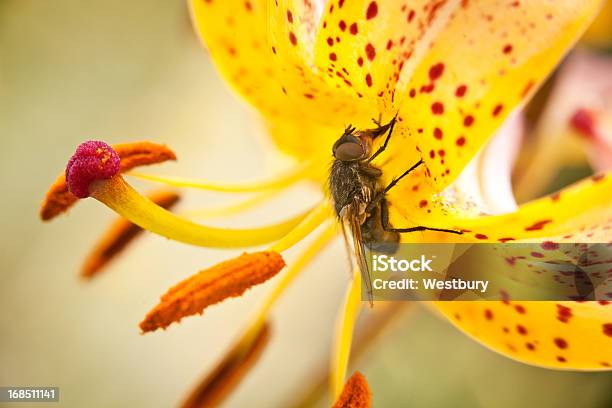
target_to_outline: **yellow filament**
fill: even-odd
[[[183,187],[194,188],[213,191],[233,193],[256,192],[273,189],[281,189],[304,179],[310,175],[322,171],[328,159],[326,157],[325,162],[321,159],[309,161],[297,166],[281,175],[266,180],[231,184],[215,182],[194,178],[190,178],[154,175],[137,172],[130,172],[129,175],[142,179],[166,184],[178,187]]]
[[[330,384],[334,401],[338,399],[343,390],[350,353],[355,323],[361,306],[361,278],[358,267],[355,266],[352,280],[346,294],[342,310],[338,317],[336,324],[335,337],[332,353],[331,366]]]
[[[335,225],[328,225],[293,262],[277,284],[254,315],[243,336],[239,343],[246,345],[250,344],[249,341],[255,339],[257,335],[267,320],[269,312],[273,306],[286,289],[309,263],[337,234],[337,229]]]
[[[282,191],[279,188],[274,190],[266,191],[262,193],[241,201],[227,205],[222,205],[214,207],[208,207],[182,212],[181,215],[190,218],[228,216],[236,215],[255,207],[267,201]]]
[[[90,185],[91,196],[97,199],[122,216],[142,228],[170,239],[197,246],[220,248],[234,248],[255,246],[273,242],[284,237],[304,220],[309,218],[310,211],[305,212],[281,222],[263,227],[250,229],[231,229],[210,227],[195,223],[180,217],[162,208],[137,192],[123,180],[122,176],[117,176],[111,179],[96,181]],[[317,208],[314,213],[321,212]]]
[[[332,215],[331,207],[328,201],[324,201],[311,211],[307,215],[298,225],[269,248],[270,251],[283,252],[299,242],[319,226]]]

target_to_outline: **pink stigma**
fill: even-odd
[[[89,186],[92,181],[103,179],[109,179],[116,175],[120,169],[120,159],[118,155],[111,146],[101,141],[88,141],[79,145],[74,154],[70,159],[66,168],[66,180],[69,191],[79,198],[85,198],[89,196]]]

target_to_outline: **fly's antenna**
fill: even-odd
[[[354,126],[350,124],[345,127],[345,129],[344,134],[346,135],[351,134],[356,130],[356,126],[355,128]]]

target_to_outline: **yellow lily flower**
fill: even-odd
[[[398,113],[394,137],[380,165],[387,182],[421,159],[426,163],[389,193],[392,225],[420,225],[464,231],[460,237],[431,231],[402,235],[402,242],[509,242],[610,242],[612,176],[601,174],[505,213],[493,215],[494,209],[474,203],[460,188],[459,176],[507,118],[528,99],[579,37],[599,10],[601,1],[418,1],[338,1],[322,2],[250,0],[246,1],[190,0],[194,24],[218,69],[232,87],[261,113],[277,146],[299,162],[293,172],[259,183],[225,185],[197,179],[129,173],[133,176],[176,186],[231,192],[267,192],[279,190],[299,180],[314,180],[322,185],[324,164],[330,161],[331,146],[348,122],[364,129],[373,117],[389,118]],[[285,264],[278,255],[324,224],[322,231],[290,266],[228,357],[219,372],[231,373],[267,329],[269,309],[301,270],[337,233],[327,202],[276,224],[253,229],[229,230],[205,226],[164,210],[138,194],[121,176],[118,155],[108,145],[88,141],[78,149],[67,169],[68,188],[78,197],[92,196],[138,226],[171,239],[199,246],[234,248],[271,244],[267,251],[246,254],[202,272],[171,288],[140,325],[146,331],[166,326],[276,275]],[[438,302],[432,305],[461,329],[490,348],[525,363],[563,369],[608,370],[612,364],[612,309],[603,302],[514,302],[511,297],[503,302]],[[350,284],[338,322],[331,377],[334,399],[351,400],[342,391],[349,358],[353,329],[360,307],[360,279],[356,273]]]

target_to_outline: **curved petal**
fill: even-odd
[[[284,96],[278,82],[277,68],[272,59],[272,51],[267,42],[267,23],[266,0],[232,1],[206,0],[190,0],[192,19],[195,27],[219,71],[232,87],[265,115],[277,115],[281,113],[284,103]]]
[[[380,113],[393,115],[402,96],[401,90],[396,99],[396,86],[402,76],[408,75],[418,59],[427,51],[428,40],[433,36],[426,36],[441,19],[447,19],[450,13],[443,13],[446,1],[434,0],[420,0],[408,2],[401,0],[387,0],[383,2],[367,0],[329,2],[322,19],[322,24],[316,38],[315,49],[315,63],[320,72],[329,77],[329,81],[343,92],[368,101],[373,115],[377,108]]]
[[[612,224],[612,202],[609,195],[612,190],[612,174],[605,175],[601,174],[579,182],[550,196],[539,199],[520,206],[516,212],[493,216],[486,216],[456,220],[458,227],[467,231],[463,237],[472,240],[507,242],[517,240],[524,240],[537,241],[544,238],[553,239],[560,242],[609,242],[610,238],[609,229]]]
[[[273,60],[278,68],[279,82],[285,97],[286,108],[295,110],[297,114],[292,117],[285,115],[285,119],[302,124],[306,121],[323,126],[337,126],[341,130],[346,123],[366,117],[369,121],[371,108],[366,101],[362,101],[353,93],[346,93],[315,64],[314,48],[323,23],[320,16],[322,11],[316,7],[323,3],[298,0],[280,0],[269,4],[269,42],[273,51]]]
[[[608,0],[604,2],[604,6],[585,34],[583,42],[591,46],[604,48],[608,47],[609,48],[612,43],[612,32],[609,30],[612,25],[612,3]]]
[[[439,192],[454,180],[464,166],[501,124],[503,120],[517,105],[531,94],[535,88],[549,73],[586,27],[598,10],[601,1],[588,0],[574,1],[531,1],[509,2],[472,0],[463,2],[436,37],[430,49],[411,76],[408,92],[400,111],[400,115],[411,136],[403,145],[394,145],[394,149],[408,150],[417,145],[420,149]]]
[[[473,338],[501,354],[529,364],[562,369],[610,370],[612,366],[612,302],[544,302],[458,301],[456,302],[436,302],[435,305],[451,322]]]

